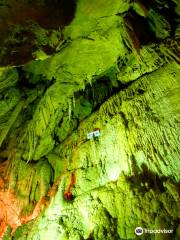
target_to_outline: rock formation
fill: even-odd
[[[180,97],[179,42],[180,30],[179,23],[180,3],[175,0],[133,0],[76,0],[39,0],[34,2],[29,0],[1,0],[0,5],[0,178],[0,239],[29,240],[43,240],[47,239],[60,240],[86,240],[151,239],[171,239],[178,240],[180,236],[179,218],[180,214],[179,195],[180,166],[179,159],[180,154],[179,135]],[[143,234],[139,237],[135,231],[137,227],[143,228]]]

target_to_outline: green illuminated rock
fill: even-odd
[[[0,123],[0,165],[4,160],[9,159],[6,172],[9,179],[9,190],[14,191],[19,203],[21,217],[29,217],[29,221],[19,226],[14,233],[9,226],[3,239],[10,239],[10,232],[16,240],[35,240],[39,239],[68,240],[92,239],[97,240],[140,239],[146,240],[171,239],[178,240],[180,236],[178,221],[180,215],[178,190],[180,165],[179,160],[180,151],[178,134],[180,110],[179,106],[180,74],[178,51],[178,27],[179,2],[160,0],[153,3],[149,1],[108,0],[79,0],[76,4],[75,12],[70,22],[59,24],[59,28],[54,26],[58,23],[50,18],[51,27],[47,27],[47,22],[41,22],[45,13],[41,6],[55,6],[51,13],[64,1],[38,1],[36,5],[39,12],[38,19],[28,0],[23,2],[24,16],[32,17],[31,21],[22,24],[23,19],[19,19],[17,24],[12,25],[5,41],[0,41],[2,48],[0,55]],[[145,234],[139,237],[135,234],[135,228],[140,226],[149,230],[164,229],[174,230],[172,234]],[[15,52],[18,45],[27,44],[30,55],[23,58],[22,50],[18,49],[19,58],[13,53],[6,55],[10,45]],[[41,202],[39,217],[30,217],[34,209]],[[88,139],[87,134],[99,131],[99,135]],[[10,7],[14,1],[10,1]],[[0,8],[0,12],[6,12]]]

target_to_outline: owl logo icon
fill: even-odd
[[[139,236],[143,234],[143,228],[141,227],[136,227],[135,229],[135,233],[138,237]]]

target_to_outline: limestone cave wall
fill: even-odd
[[[180,78],[179,59],[179,2],[175,0],[142,1],[118,0],[109,1],[105,0],[49,1],[2,1],[0,6],[0,99],[0,239],[32,240],[58,239],[67,240],[93,239],[98,240],[139,239],[172,239],[176,240],[180,238],[180,229],[179,218],[180,214],[179,195],[180,166],[179,123],[180,110],[179,103]],[[156,233],[145,232],[147,229],[152,230],[164,229],[170,232]],[[145,231],[140,237],[135,233],[136,227],[142,227]]]

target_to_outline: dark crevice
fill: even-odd
[[[174,182],[174,180],[169,177],[164,176],[160,177],[160,176],[149,169],[147,165],[143,164],[141,167],[142,170],[141,171],[137,165],[136,167],[135,160],[131,159],[133,170],[134,168],[134,175],[126,177],[130,184],[132,189],[137,188],[138,188],[140,192],[145,192],[148,190],[152,189],[157,192],[165,192],[166,190],[166,189],[163,184],[165,182],[168,180],[170,180],[177,188],[178,190],[178,184]],[[142,182],[143,186],[141,186],[141,184]]]
[[[135,11],[131,10],[130,10],[128,14],[125,18],[126,22],[127,20],[128,24],[130,24],[133,29],[134,34],[135,34],[137,39],[139,39],[135,41],[139,41],[140,46],[143,45],[147,45],[153,43],[158,43],[159,41],[152,32],[149,27],[148,21],[147,18],[145,18],[137,14]]]
[[[176,28],[177,28],[178,24],[178,16],[175,11],[175,7],[178,5],[172,0],[172,1],[167,0],[155,1],[150,0],[146,0],[145,2],[144,0],[144,5],[149,9],[153,9],[166,19],[170,24],[171,26],[171,30],[170,35],[173,36],[174,36]]]
[[[17,67],[16,69],[17,69],[19,75],[18,88],[21,89],[25,89],[23,88],[30,89],[34,89],[35,87],[35,85],[33,83],[29,82],[25,75],[25,73],[21,67]]]
[[[29,90],[38,88],[38,86],[42,86],[42,89],[44,89],[44,92],[52,85],[55,83],[55,79],[53,78],[52,80],[48,80],[41,75],[35,75],[30,73],[28,74],[24,71],[22,67],[18,67],[16,68],[17,70],[19,75],[18,88],[23,91],[25,90]]]
[[[125,115],[121,110],[119,113],[123,120],[124,125],[126,129],[130,128],[128,126],[128,121]]]

